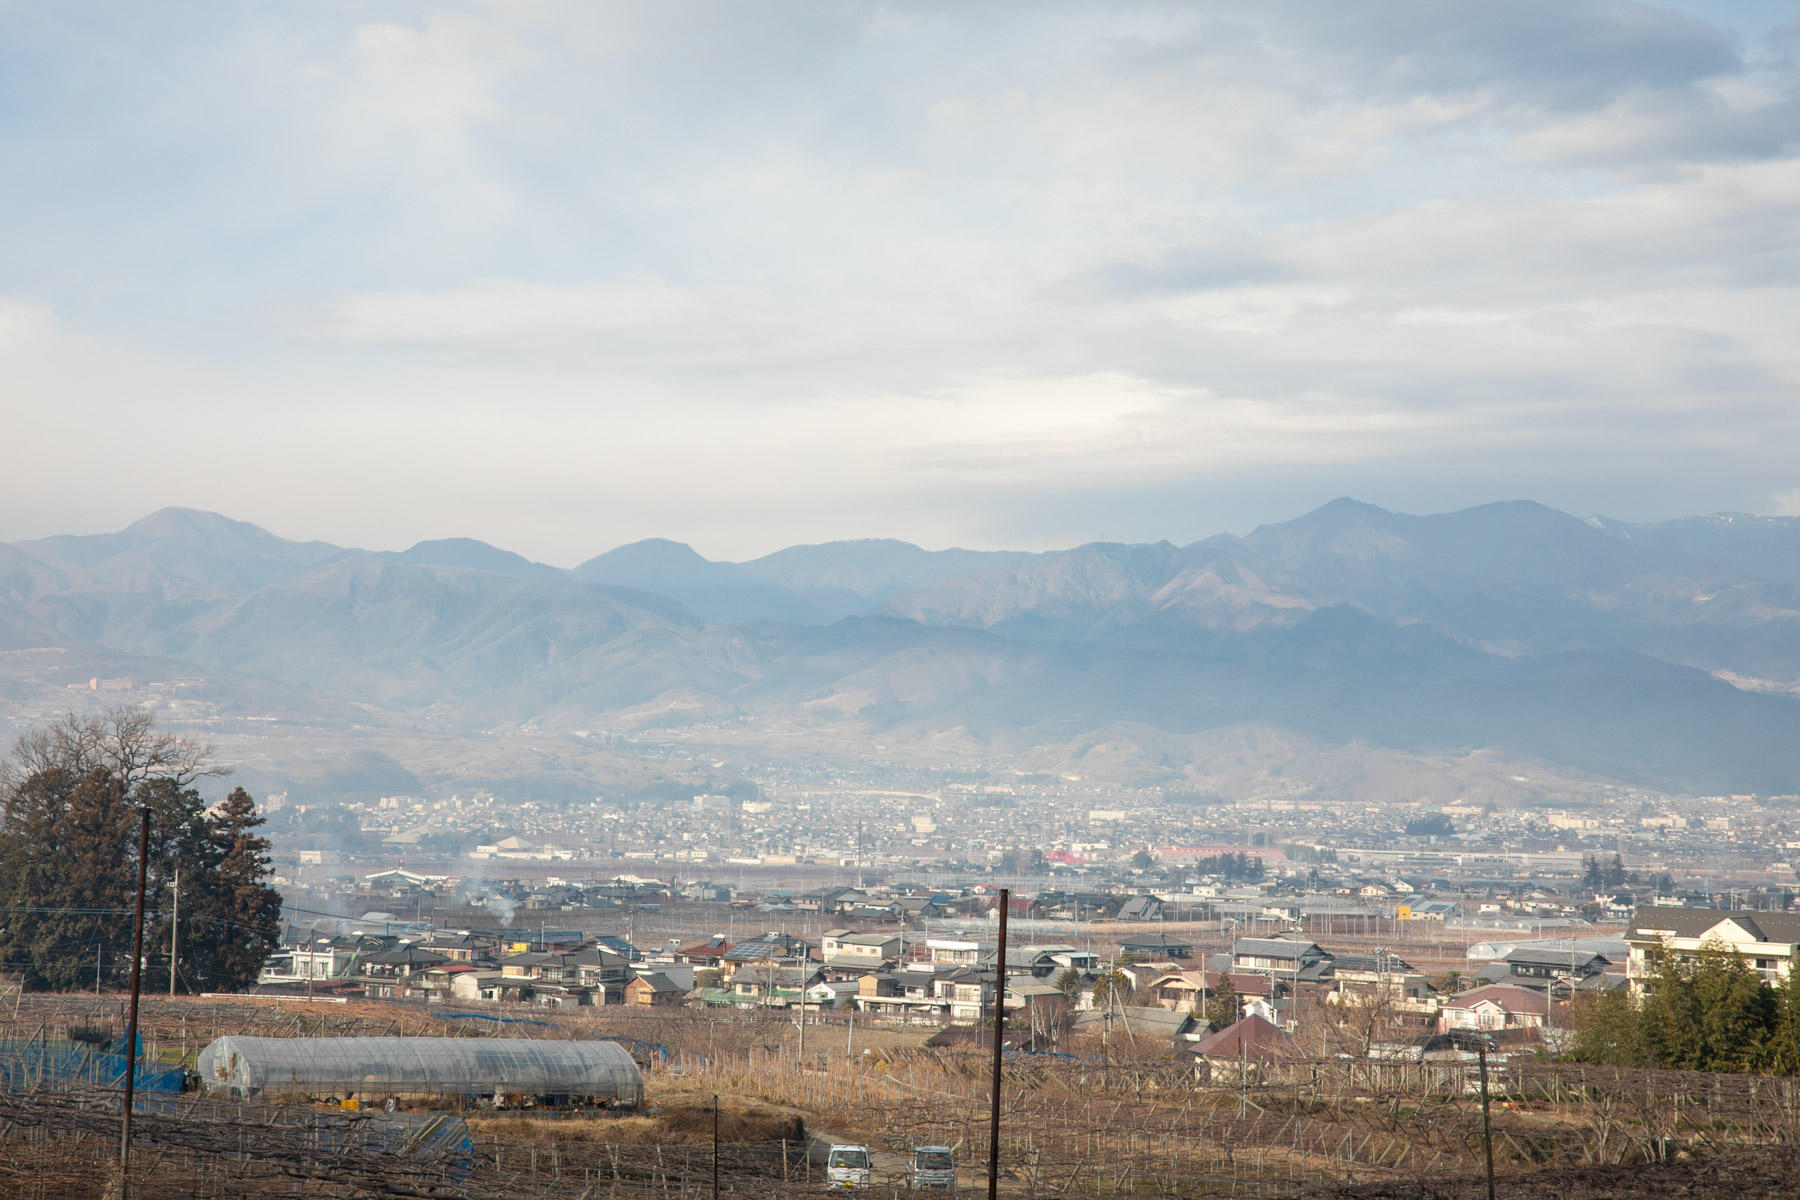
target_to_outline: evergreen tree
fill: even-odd
[[[1083,980],[1081,972],[1075,968],[1069,967],[1059,974],[1055,982],[1055,986],[1072,1004],[1076,1002],[1080,995]]]
[[[1234,985],[1228,974],[1221,972],[1218,976],[1217,986],[1212,989],[1207,1005],[1208,1023],[1215,1029],[1222,1029],[1236,1022],[1241,1014],[1241,1004]]]
[[[1797,981],[1791,964],[1788,979],[1777,991],[1777,1011],[1775,1025],[1767,1046],[1767,1068],[1777,1075],[1800,1075],[1800,981]]]
[[[253,982],[266,956],[279,943],[281,896],[265,883],[271,872],[268,841],[254,832],[263,822],[250,795],[239,787],[226,798],[208,824],[208,857],[213,860],[202,896],[199,943],[207,951],[197,964],[198,982],[210,988],[233,989]]]
[[[1648,993],[1636,1007],[1622,993],[1584,1001],[1574,1012],[1576,1034],[1572,1055],[1578,1060],[1624,1066],[1727,1072],[1777,1071],[1790,1074],[1800,1070],[1800,1007],[1795,1006],[1796,983],[1777,989],[1768,984],[1737,955],[1721,948],[1686,956],[1666,956],[1648,983]]]
[[[1582,861],[1584,867],[1582,881],[1585,890],[1596,892],[1603,889],[1605,885],[1604,873],[1598,857],[1594,855],[1584,855]]]
[[[1774,991],[1737,954],[1727,953],[1706,954],[1696,964],[1691,975],[1698,1018],[1698,1070],[1744,1072],[1759,1071],[1765,1062],[1767,1047],[1777,1025],[1778,1007]]]
[[[110,981],[129,968],[138,822],[121,780],[101,767],[76,778],[61,769],[30,777],[18,790],[6,811],[8,899],[6,961],[19,970],[26,987],[66,990]]]
[[[1641,1016],[1628,995],[1622,991],[1578,997],[1571,1009],[1571,1018],[1576,1032],[1569,1055],[1572,1061],[1635,1067],[1647,1065],[1645,1048],[1642,1041]]]
[[[1103,1009],[1130,1004],[1133,990],[1131,978],[1125,971],[1117,968],[1097,978],[1093,988],[1093,1008]]]
[[[1621,855],[1616,851],[1611,863],[1607,865],[1604,874],[1604,887],[1609,889],[1621,886],[1626,882],[1626,873]]]
[[[115,714],[87,721],[73,718],[23,738],[0,774],[0,895],[8,912],[0,916],[0,955],[28,989],[65,989],[122,985],[129,976],[140,822],[147,809],[152,833],[146,871],[145,959],[166,966],[176,878],[180,879],[180,979],[190,989],[229,990],[250,984],[279,937],[280,895],[268,887],[268,842],[254,832],[262,822],[249,795],[237,788],[211,818],[191,781],[216,774],[204,749],[156,733],[134,714]]]

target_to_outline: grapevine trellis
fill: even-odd
[[[1014,1197],[1231,1196],[1477,1197],[1483,1194],[1480,1106],[1472,1063],[1332,1058],[1287,1060],[1241,1071],[1202,1072],[1185,1059],[1101,1060],[1019,1054],[1007,1056],[1001,1145],[1002,1193]],[[538,1115],[497,1114],[480,1122],[464,1159],[405,1156],[367,1137],[366,1117],[309,1104],[258,1105],[184,1095],[139,1111],[132,1195],[142,1197],[491,1197],[501,1200],[697,1200],[711,1194],[712,1150],[695,1131],[659,1143],[625,1131],[636,1117],[593,1114],[561,1124]],[[914,1144],[952,1145],[969,1181],[987,1154],[988,1063],[981,1053],[862,1044],[816,1035],[801,1058],[788,1021],[733,1015],[594,1013],[590,1010],[505,1029],[507,1036],[650,1038],[667,1045],[648,1074],[651,1105],[704,1107],[714,1094],[802,1118],[811,1133],[747,1134],[721,1145],[720,1194],[777,1199],[821,1194],[816,1149],[822,1140],[862,1140],[877,1153],[876,1194],[900,1191],[902,1155]],[[1491,1067],[1493,1142],[1501,1196],[1800,1195],[1800,1084],[1791,1079],[1566,1065],[1523,1060]],[[104,1194],[117,1147],[117,1093],[37,1090],[0,1094],[0,1195],[49,1200]],[[286,1036],[496,1032],[484,1021],[460,1028],[419,1009],[375,1003],[283,1006],[248,1000],[145,1002],[145,1055],[170,1064],[222,1032]],[[0,1013],[0,1034],[29,1042],[109,1023],[116,999],[64,996],[17,999]]]

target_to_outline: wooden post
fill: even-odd
[[[993,1028],[993,1048],[987,1193],[989,1200],[996,1200],[997,1196],[1003,1055],[1004,1013],[1004,995],[1006,983],[1006,940],[1009,909],[1009,889],[1002,888],[999,893],[999,917],[997,947],[997,976],[994,1005]]]
[[[719,1096],[715,1093],[714,1104],[712,1138],[712,1192],[713,1200],[718,1200],[719,1192]]]
[[[169,993],[171,997],[175,995],[177,978],[179,904],[179,869],[175,872],[172,894],[172,910],[169,975]]]
[[[121,1197],[129,1197],[129,1159],[137,1058],[137,1040],[143,947],[144,913],[150,814],[149,807],[141,809],[134,938],[128,1023],[126,1034],[126,1065],[120,1148]]]
[[[1495,1194],[1492,1136],[1489,1106],[1488,1076],[1485,1043],[1485,1035],[1481,1035],[1481,1040],[1477,1042],[1478,1061],[1482,1111],[1486,1182],[1488,1200],[1494,1200]]]

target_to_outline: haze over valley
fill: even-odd
[[[935,550],[879,539],[796,546],[746,562],[710,561],[679,542],[650,540],[611,549],[565,571],[468,538],[379,553],[281,537],[221,514],[163,509],[114,534],[59,536],[0,545],[0,661],[8,722],[19,728],[98,702],[153,703],[171,727],[201,731],[230,750],[252,782],[318,799],[456,786],[571,799],[685,770],[666,755],[1037,771],[1113,785],[1203,791],[1262,788],[1383,800],[1444,788],[1510,803],[1597,786],[1692,794],[1800,791],[1800,519],[1722,514],[1645,525],[1576,517],[1525,501],[1412,517],[1343,498],[1294,519],[1184,545],[1093,543],[1054,552]]]

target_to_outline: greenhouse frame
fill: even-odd
[[[390,1096],[551,1097],[638,1107],[643,1101],[643,1075],[627,1049],[614,1042],[452,1037],[347,1037],[287,1038],[226,1035],[215,1040],[199,1053],[198,1072],[208,1092],[226,1091],[242,1097],[293,1093],[371,1098]]]

